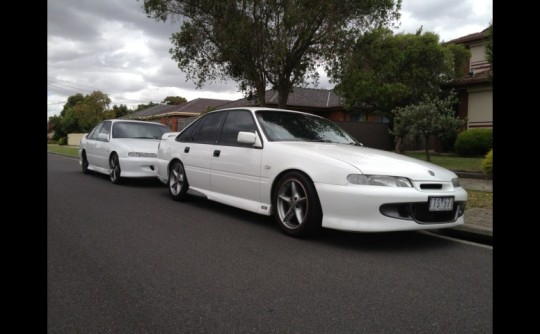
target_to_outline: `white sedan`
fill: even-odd
[[[120,182],[122,178],[137,177],[157,177],[156,164],[157,148],[163,134],[171,130],[166,126],[158,123],[117,119],[100,122],[89,134],[84,135],[80,142],[79,153],[79,160],[83,173],[88,173],[89,170],[109,175],[112,182],[116,184]]]
[[[189,193],[200,195],[215,201],[265,215],[274,215],[277,224],[286,235],[303,236],[317,232],[322,227],[348,231],[373,232],[448,228],[463,224],[463,215],[468,193],[460,186],[457,174],[436,165],[394,153],[364,147],[342,129],[327,119],[310,114],[284,110],[258,107],[254,108],[225,109],[207,113],[192,123],[179,134],[165,134],[158,148],[157,167],[159,180],[168,185],[170,197],[181,202]]]

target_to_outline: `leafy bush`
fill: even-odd
[[[481,167],[484,172],[489,175],[492,175],[493,173],[493,149],[491,149],[486,155],[484,159],[483,159],[481,163]]]
[[[58,144],[58,141],[56,140],[50,139],[46,142],[49,144]]]
[[[63,137],[59,139],[58,144],[61,145],[67,145],[67,137]]]
[[[462,156],[482,156],[486,154],[492,147],[493,137],[493,133],[492,129],[481,128],[477,129],[471,129],[464,131],[459,134],[455,143],[455,149],[456,153]]]

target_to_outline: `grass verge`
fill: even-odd
[[[455,171],[481,172],[481,162],[483,158],[479,157],[464,157],[441,155],[431,153],[431,162],[442,167]],[[405,152],[405,155],[414,158],[426,161],[424,152]]]
[[[69,146],[65,145],[61,146],[56,144],[48,144],[47,147],[47,151],[50,152],[63,155],[74,157],[78,157],[78,147]]]
[[[489,192],[473,190],[467,190],[468,196],[466,207],[469,208],[480,208],[493,209],[493,193]]]

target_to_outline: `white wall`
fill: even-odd
[[[85,133],[72,133],[68,134],[68,145],[73,146],[79,146],[80,142],[82,138]]]

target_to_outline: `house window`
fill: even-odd
[[[180,117],[182,118],[178,118],[178,126],[177,131],[181,131],[197,118],[198,117]]]

